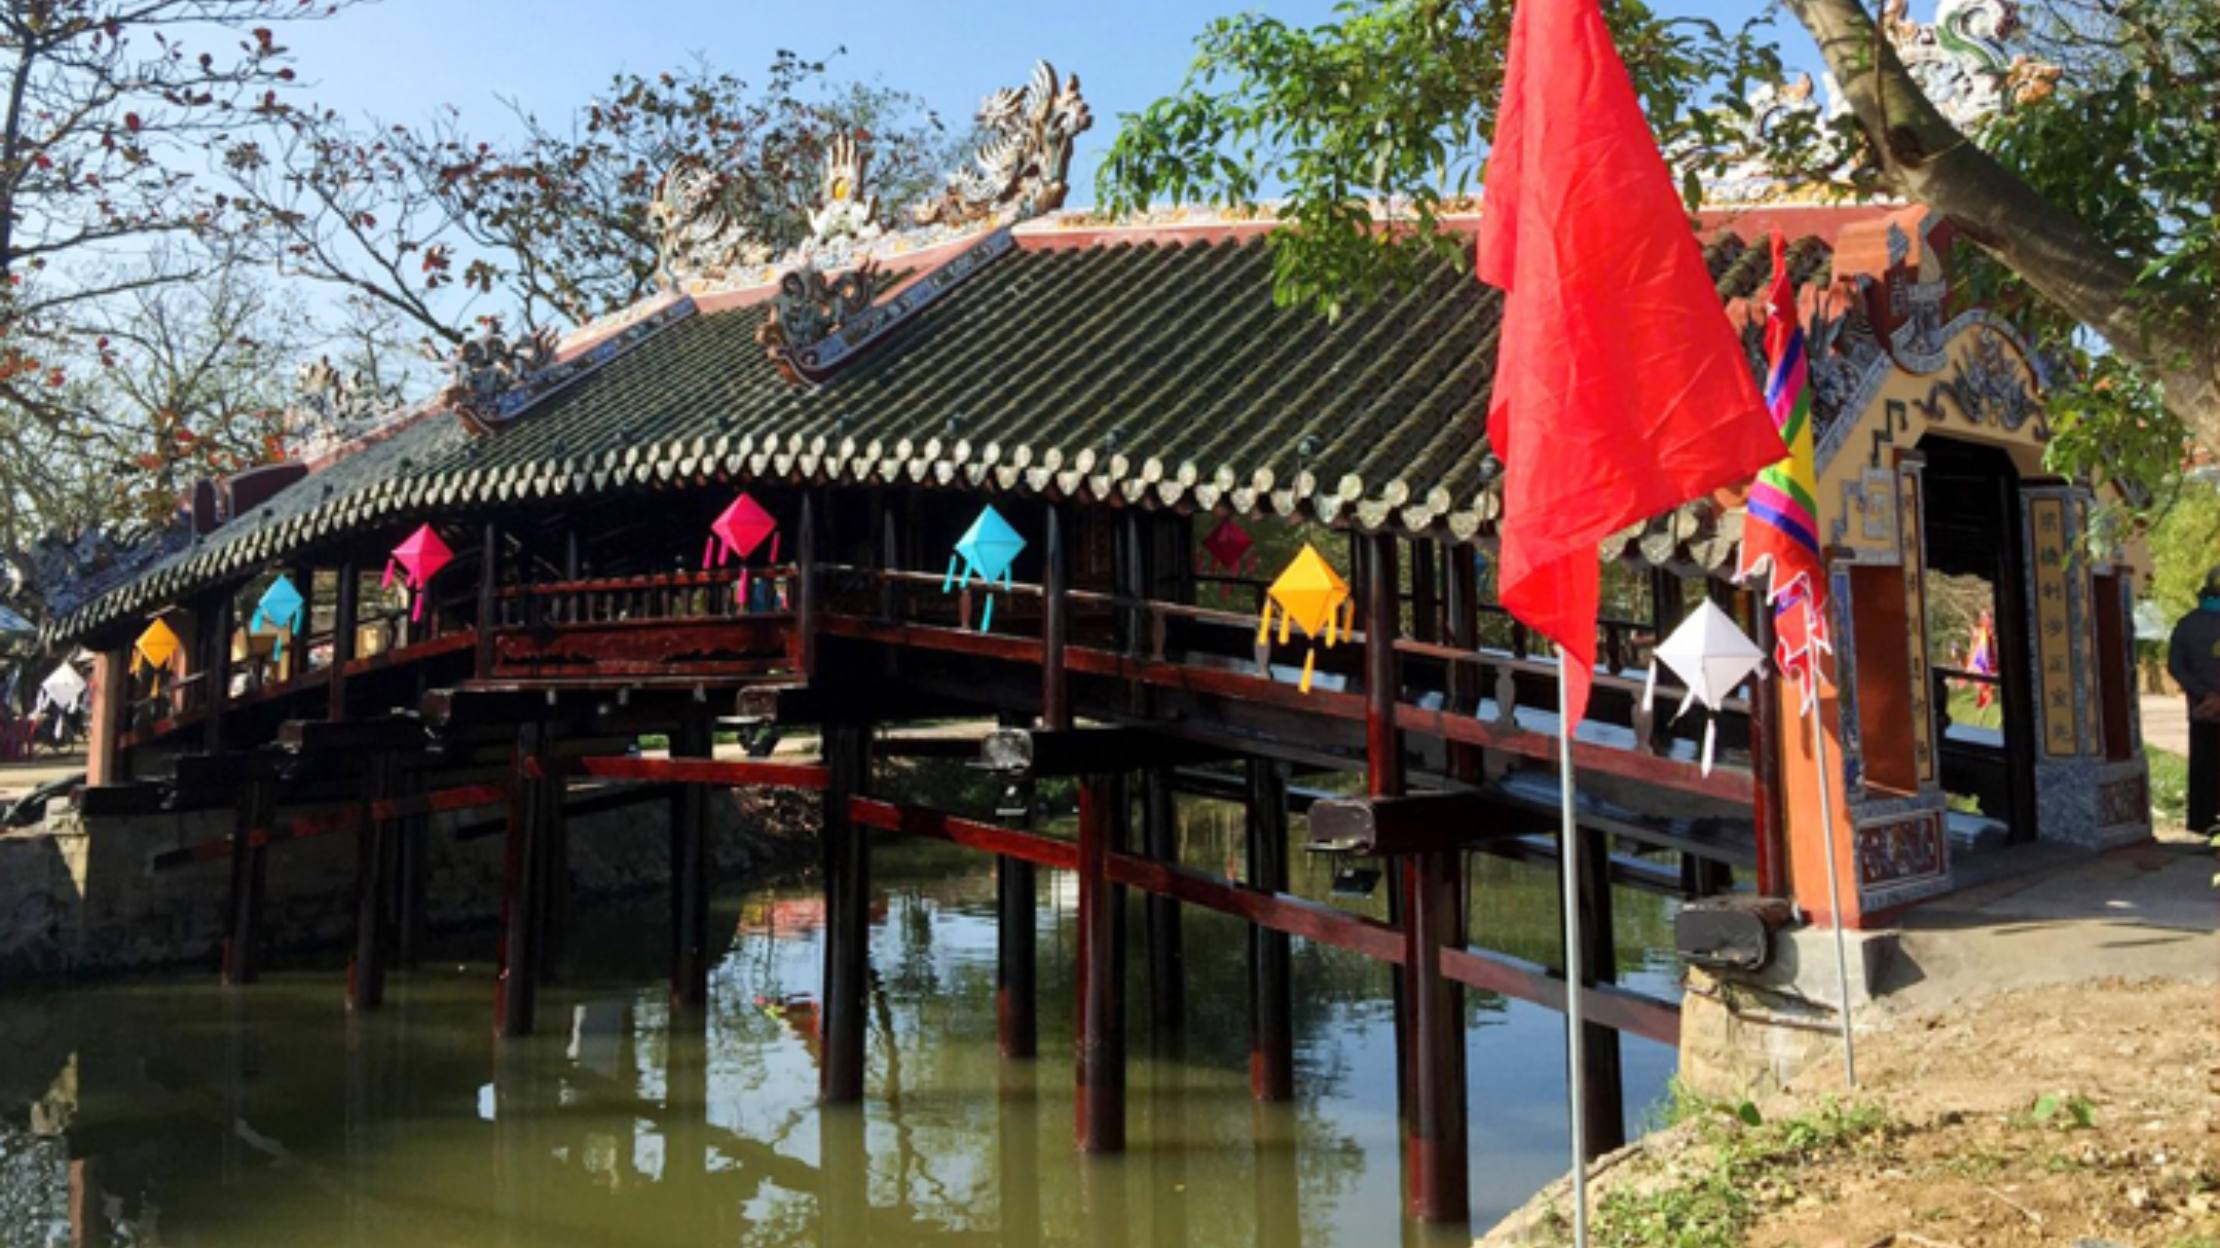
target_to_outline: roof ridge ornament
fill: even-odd
[[[885,285],[877,261],[867,258],[855,267],[832,277],[808,261],[782,275],[768,317],[757,333],[757,338],[789,381],[800,385],[805,379],[793,368],[792,357],[822,342],[868,310]]]
[[[647,212],[657,235],[656,281],[666,290],[683,290],[692,282],[715,281],[736,275],[741,270],[769,263],[773,256],[769,245],[751,233],[737,207],[731,179],[711,168],[706,160],[693,153],[679,156],[661,178]]]
[[[986,220],[1014,207],[1013,221],[1056,211],[1066,198],[1073,141],[1093,124],[1076,73],[1060,81],[1051,62],[1041,58],[1026,86],[1000,89],[982,101],[976,119],[991,135],[974,156],[973,167],[953,171],[941,196],[913,207],[911,217],[920,224],[968,224]]]
[[[812,232],[803,249],[812,254],[820,248],[839,243],[861,243],[877,238],[883,233],[877,196],[867,191],[868,134],[859,130],[836,133],[830,143],[817,208],[807,215]]]
[[[1935,108],[1957,129],[1976,137],[1994,118],[2049,97],[2062,73],[2059,67],[2010,50],[2023,25],[2017,0],[1938,0],[1932,24],[1908,19],[1909,0],[1884,0],[1876,25]],[[1715,115],[1728,136],[1729,152],[1740,151],[1719,174],[1704,178],[1705,198],[1713,203],[1744,204],[1798,198],[1762,150],[1768,136],[1777,132],[1808,134],[1815,153],[1799,167],[1828,175],[1846,174],[1856,157],[1854,150],[1832,128],[1851,111],[1832,75],[1825,76],[1817,89],[1809,74],[1800,73],[1752,88],[1741,110],[1719,109]],[[1694,141],[1670,153],[1677,162],[1699,162],[1713,153]]]
[[[521,405],[513,401],[528,380],[554,364],[558,334],[546,326],[512,338],[505,333],[498,318],[490,318],[478,337],[458,343],[445,357],[433,356],[448,367],[447,384],[439,396],[442,403],[461,417],[474,433],[484,434],[504,425]]]

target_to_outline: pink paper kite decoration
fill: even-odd
[[[1247,531],[1233,518],[1227,517],[1204,538],[1202,545],[1209,558],[1223,572],[1232,573],[1244,570],[1245,565],[1253,570],[1254,560],[1248,558],[1252,551],[1254,543]]]
[[[397,569],[404,587],[413,598],[411,619],[421,619],[423,595],[432,577],[452,560],[453,553],[429,524],[425,524],[405,539],[391,552],[381,586],[388,586],[394,581]]]
[[[736,589],[736,601],[745,607],[751,575],[745,562],[769,540],[768,560],[776,563],[779,551],[779,539],[776,519],[748,494],[743,492],[711,523],[711,533],[705,545],[703,569],[735,559],[743,561]]]

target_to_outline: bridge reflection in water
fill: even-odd
[[[1258,1103],[1247,1086],[1246,926],[1210,912],[1189,914],[1187,1020],[1149,1042],[1145,1007],[1135,1011],[1129,1151],[1084,1159],[1072,1149],[1074,905],[1065,873],[1040,873],[1040,1060],[1008,1063],[996,1055],[993,867],[953,845],[892,840],[875,858],[866,1104],[819,1108],[815,1000],[823,957],[815,886],[724,893],[711,930],[731,934],[711,977],[711,1008],[674,1017],[667,1004],[668,904],[657,900],[581,912],[558,979],[542,988],[540,1034],[497,1044],[485,1029],[487,933],[458,936],[422,969],[392,981],[384,1011],[349,1015],[330,970],[277,971],[246,993],[191,975],[8,1001],[0,1026],[0,1243],[34,1245],[606,1245],[651,1243],[783,1245],[1372,1244],[1401,1211],[1390,967],[1344,950],[1298,942],[1294,952],[1296,1101]],[[1474,1224],[1483,1227],[1556,1175],[1566,1150],[1560,1015],[1476,991],[1467,995]],[[1538,961],[1554,954],[1555,880],[1550,868],[1475,856],[1475,940]],[[1668,994],[1668,900],[1624,891],[1616,911],[1622,982]],[[1188,860],[1219,866],[1239,845],[1239,810],[1198,801],[1183,809]],[[1661,1095],[1674,1054],[1629,1035],[1624,1056],[1630,1120]],[[1331,866],[1297,853],[1295,892],[1325,896]],[[1442,1242],[1469,1242],[1462,1227],[1435,1229]],[[1434,1242],[1406,1222],[1405,1242]]]

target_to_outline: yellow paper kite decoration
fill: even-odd
[[[134,669],[142,664],[157,669],[167,668],[181,646],[181,641],[165,621],[157,619],[134,641]]]
[[[1307,639],[1330,647],[1349,633],[1354,619],[1350,587],[1311,545],[1307,544],[1268,589],[1268,599],[1260,618],[1256,641],[1261,645],[1268,640],[1275,606],[1279,614],[1278,642],[1288,644],[1292,627],[1299,627]],[[1317,649],[1316,643],[1307,650],[1300,683],[1302,692],[1310,692]]]

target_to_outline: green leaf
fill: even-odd
[[[2031,1120],[2037,1124],[2044,1124],[2056,1115],[2061,1106],[2060,1098],[2054,1094],[2042,1094],[2035,1102],[2030,1113]]]

